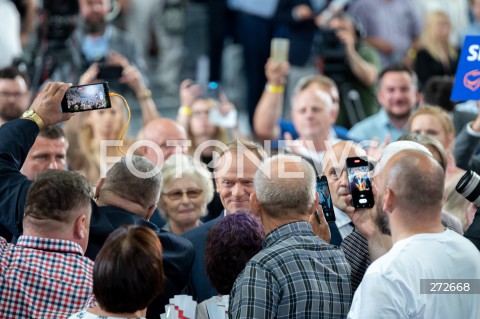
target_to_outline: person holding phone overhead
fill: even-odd
[[[181,83],[179,92],[181,104],[177,117],[177,122],[181,124],[187,132],[188,138],[192,141],[192,145],[189,150],[190,155],[194,154],[198,146],[204,142],[209,141],[218,141],[225,144],[233,138],[237,138],[238,134],[235,127],[229,128],[211,124],[209,115],[212,110],[217,108],[224,114],[236,109],[235,105],[229,101],[224,93],[217,88],[216,93],[216,97],[211,94],[207,94],[207,89],[198,84],[194,84],[190,79],[186,79]],[[208,165],[212,161],[213,147],[204,148],[201,154],[201,161]]]
[[[71,146],[67,154],[67,159],[71,169],[81,171],[88,179],[92,185],[96,184],[100,176],[100,141],[105,140],[119,140],[122,130],[126,126],[127,115],[123,101],[115,97],[111,97],[111,108],[95,110],[90,112],[78,114],[64,125],[67,138]],[[129,66],[124,70],[121,81],[127,84],[135,92],[141,108],[143,125],[159,117],[160,115],[152,98],[151,94],[142,78],[138,69],[133,66]],[[97,75],[99,71],[98,65],[94,64],[80,77],[80,84],[88,85],[96,82]],[[107,156],[123,156],[116,147],[107,147]],[[134,141],[128,137],[124,141],[123,148],[126,150]]]
[[[67,48],[67,52],[60,57],[61,60],[51,76],[51,80],[56,81],[63,81],[73,83],[79,83],[79,79],[86,70],[95,63],[99,63],[109,66],[121,67],[125,73],[130,65],[138,68],[142,74],[147,70],[146,65],[139,42],[125,32],[119,29],[107,20],[107,16],[110,12],[112,8],[111,0],[78,0],[79,8],[79,24],[66,43]],[[112,90],[124,94],[128,91],[128,87],[116,78],[104,79],[108,81]]]

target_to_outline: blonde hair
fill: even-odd
[[[428,14],[426,18],[424,27],[421,35],[420,42],[422,47],[436,60],[442,62],[442,58],[444,58],[441,53],[445,52],[448,58],[456,59],[458,55],[457,52],[448,40],[444,48],[447,52],[439,50],[439,45],[444,46],[438,40],[436,36],[438,22],[442,19],[446,19],[451,28],[451,23],[449,17],[445,12],[441,11],[433,11]]]
[[[229,141],[229,136],[226,129],[222,127],[216,126],[215,127],[215,131],[213,135],[212,135],[210,139],[213,140],[219,141],[225,144]],[[195,141],[194,137],[191,131],[191,125],[190,123],[191,119],[191,115],[188,120],[187,126],[186,128],[187,136],[188,140],[192,141],[192,145],[189,149],[189,155],[193,156],[195,151],[199,145],[196,144]],[[194,103],[196,103],[200,100],[205,100],[211,103],[218,103],[214,100],[209,98],[203,99],[205,98],[200,98],[194,101]]]
[[[422,115],[430,115],[438,119],[443,129],[446,133],[446,135],[454,135],[455,133],[454,125],[447,112],[445,112],[442,108],[435,106],[427,105],[417,109],[410,117],[407,123],[407,128],[410,133],[410,131],[412,122],[417,116]]]
[[[100,151],[98,145],[94,141],[100,138],[94,136],[94,134],[91,123],[84,117],[79,131],[78,140],[79,152],[83,155],[81,160],[77,161],[76,169],[82,170],[84,174],[89,180],[91,182],[95,183],[98,179],[100,175]],[[126,125],[126,113],[122,105],[120,106],[123,113],[121,129]],[[132,143],[131,139],[124,141],[124,148],[126,148]],[[113,105],[113,98],[112,103]]]

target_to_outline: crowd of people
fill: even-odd
[[[445,1],[369,0],[298,1],[270,0],[259,5],[257,0],[228,1],[214,8],[214,1],[207,1],[210,15],[221,13],[224,24],[232,17],[235,41],[242,45],[246,80],[246,105],[235,105],[215,82],[213,87],[188,79],[178,79],[187,3],[181,0],[145,1],[78,0],[78,23],[63,45],[47,52],[62,59],[43,80],[12,62],[19,49],[12,45],[15,37],[0,35],[0,45],[8,44],[11,50],[0,56],[0,318],[159,318],[174,295],[188,294],[198,303],[197,318],[208,318],[212,304],[228,302],[228,318],[478,318],[480,314],[480,176],[480,112],[467,110],[449,99],[463,37],[475,34],[476,21],[480,21],[480,1],[460,1],[442,6]],[[120,68],[120,75],[109,79],[111,90],[140,105],[142,128],[124,137],[131,116],[119,98],[111,95],[111,107],[76,113],[63,113],[60,105],[71,85],[99,83],[111,67]],[[26,49],[31,30],[33,1],[0,0],[0,18],[7,12],[21,47]],[[154,32],[162,51],[156,85],[146,77],[150,30]],[[177,92],[180,101],[175,119],[163,116],[153,94],[155,89]],[[219,43],[228,33],[210,30],[210,81],[220,81]],[[290,39],[290,51],[287,62],[270,58],[268,49],[273,36]],[[352,197],[361,192],[372,192],[373,207],[357,208]],[[245,111],[251,135],[239,131],[237,113]],[[349,171],[346,159],[359,156],[369,164]],[[320,202],[331,203],[336,220],[327,222]],[[124,31],[110,17],[112,10],[121,9]],[[317,182],[324,175],[329,187],[318,193]],[[457,183],[468,178],[468,187],[459,193]],[[473,20],[470,26],[455,23],[464,18]]]

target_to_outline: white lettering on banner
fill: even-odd
[[[480,49],[480,46],[476,44],[473,44],[468,47],[469,56],[466,57],[468,61],[476,61],[474,60],[480,61],[480,57],[479,53]]]

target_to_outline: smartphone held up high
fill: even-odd
[[[73,86],[68,89],[61,103],[63,113],[76,112],[80,112],[93,110],[110,108],[111,106],[108,83],[104,82],[102,83],[91,84],[85,85]]]
[[[316,188],[319,195],[319,202],[322,208],[325,218],[327,222],[334,222],[336,219],[334,211],[333,204],[331,197],[330,191],[328,186],[328,182],[325,176],[318,177],[317,175]]]
[[[289,39],[283,38],[273,38],[271,41],[270,51],[270,56],[272,60],[278,63],[282,63],[288,61],[289,51],[290,42]]]
[[[346,161],[347,172],[350,192],[352,196],[352,205],[356,208],[370,208],[374,206],[374,200],[371,181],[370,176],[370,165],[366,158],[354,157],[349,157]]]

